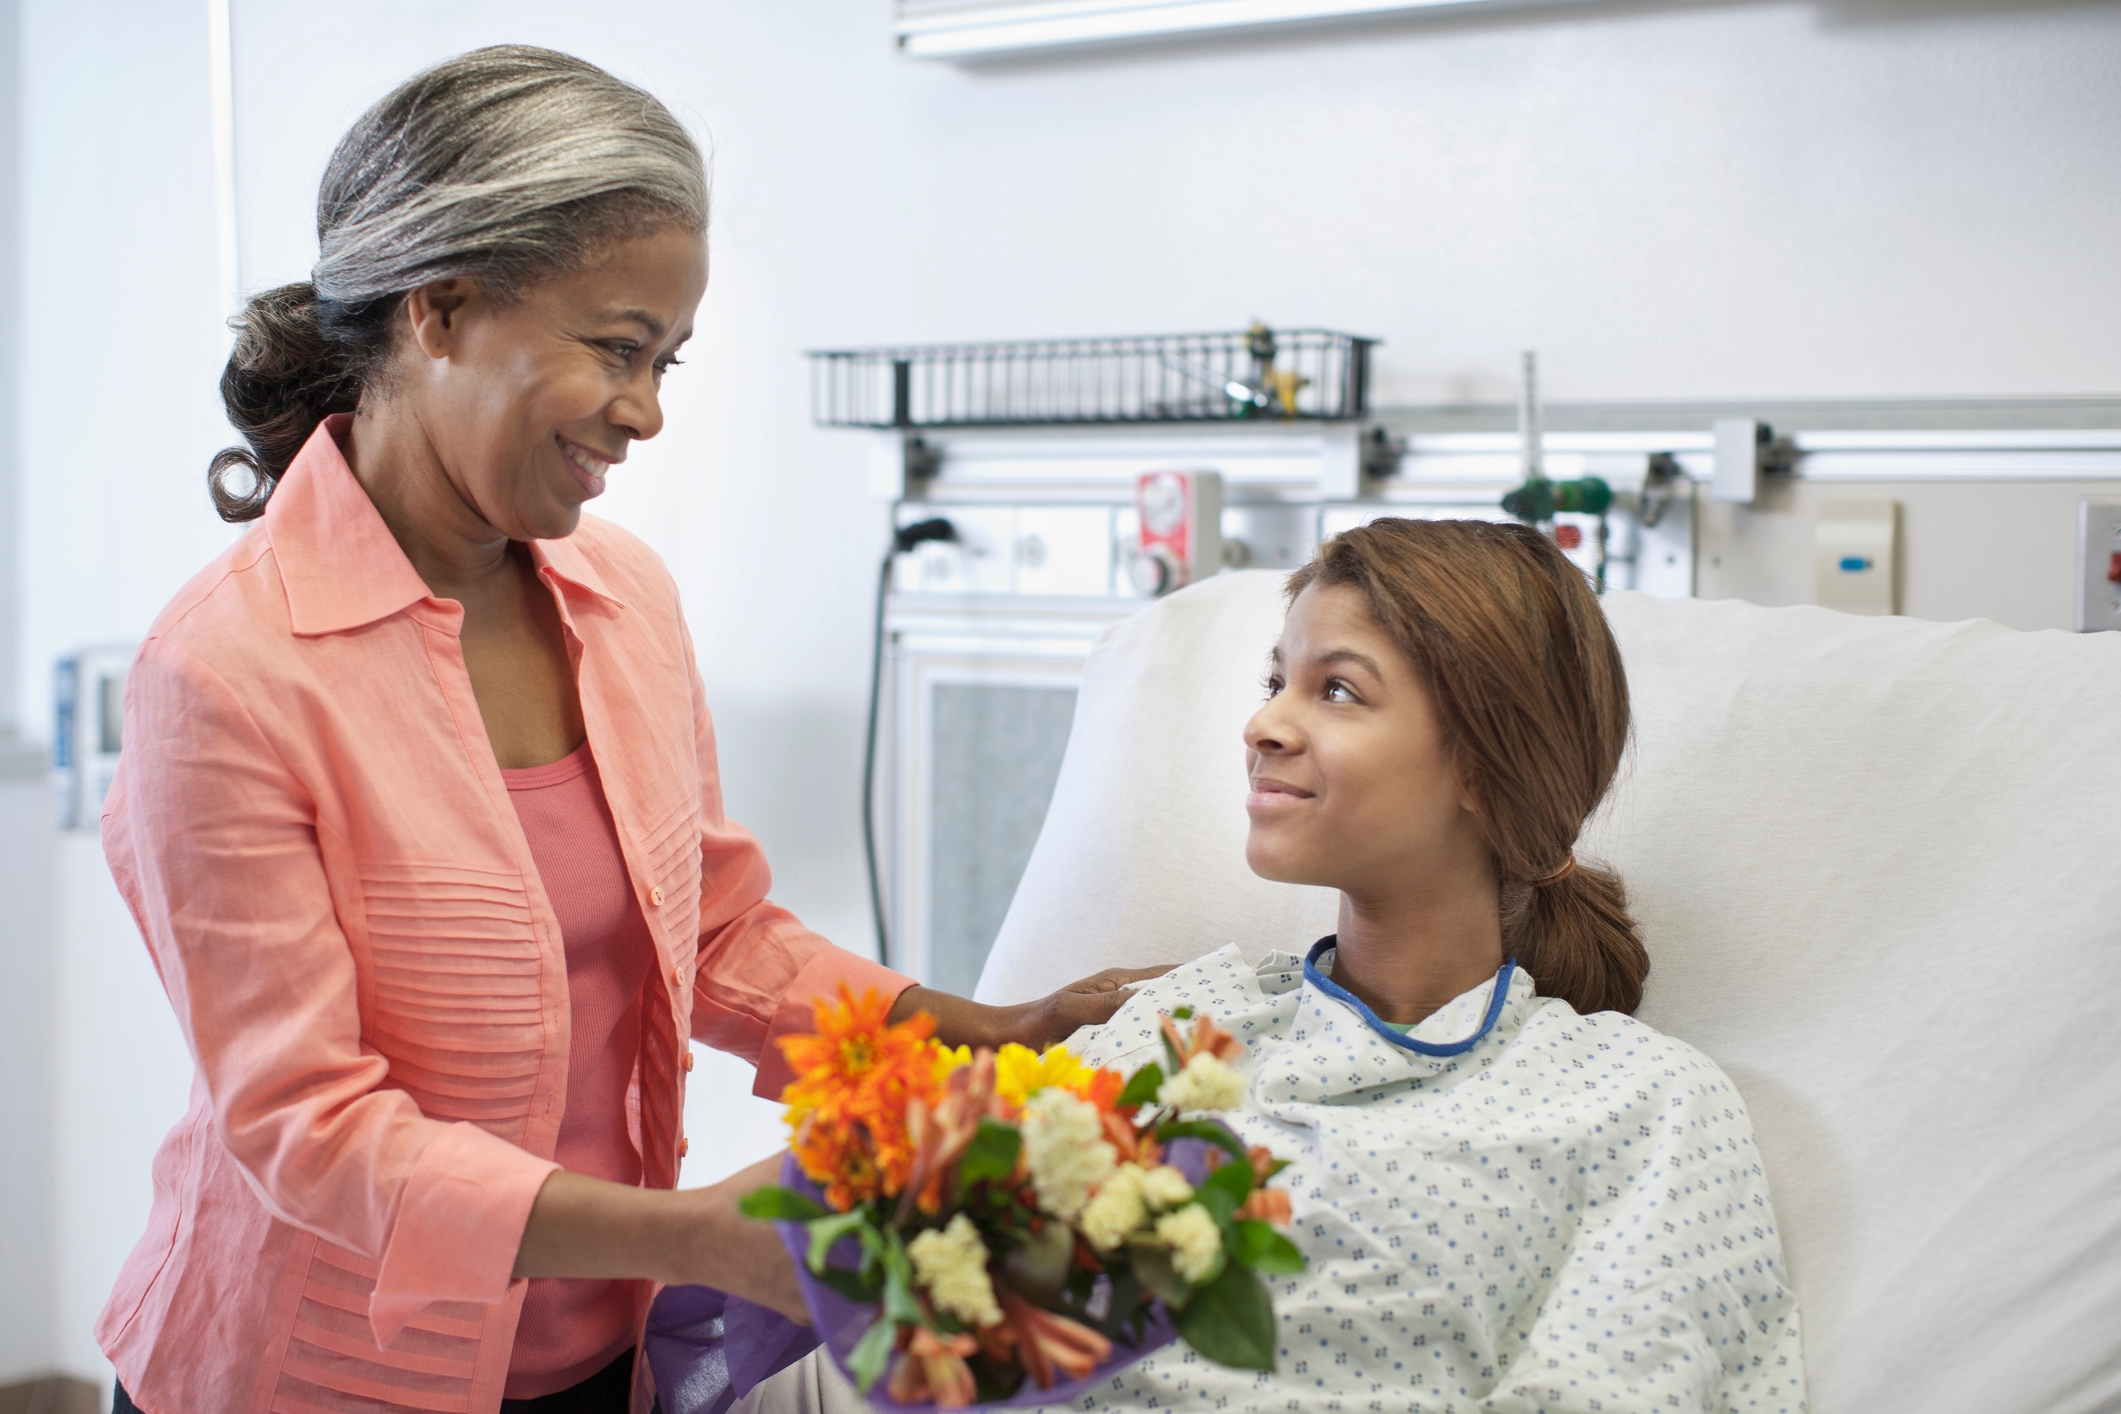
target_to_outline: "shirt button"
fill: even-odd
[[[675,985],[682,988],[685,984],[685,969],[681,966],[673,968],[673,981]]]
[[[695,1061],[695,1055],[688,1049],[684,1054],[682,1062],[682,1070],[689,1073],[694,1069]]]
[[[685,1137],[681,1137],[678,1147],[678,1155],[681,1159],[687,1156],[689,1152],[689,1138]]]
[[[649,898],[652,905],[661,906],[664,900],[663,890],[658,886],[654,886],[649,892]]]

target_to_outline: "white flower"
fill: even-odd
[[[1093,1105],[1053,1086],[1033,1094],[1025,1104],[1021,1126],[1026,1160],[1040,1205],[1046,1211],[1072,1224],[1083,1210],[1095,1186],[1107,1178],[1117,1166],[1117,1153],[1103,1137],[1100,1115]]]
[[[1221,1252],[1221,1236],[1214,1219],[1199,1204],[1190,1204],[1159,1218],[1154,1226],[1157,1236],[1171,1246],[1174,1270],[1187,1282],[1198,1282],[1213,1269]]]
[[[1193,1056],[1178,1074],[1166,1080],[1158,1091],[1157,1103],[1182,1112],[1225,1110],[1235,1108],[1242,1103],[1247,1089],[1246,1079],[1208,1051]]]
[[[1146,1222],[1148,1215],[1143,1193],[1144,1171],[1135,1163],[1121,1165],[1101,1184],[1082,1211],[1077,1225],[1084,1236],[1097,1251],[1110,1251]]]
[[[1143,1176],[1141,1188],[1143,1198],[1150,1207],[1160,1210],[1177,1207],[1191,1200],[1194,1189],[1177,1168],[1167,1164],[1147,1171]]]
[[[960,1212],[944,1229],[921,1232],[906,1247],[920,1284],[926,1288],[936,1308],[976,1326],[996,1325],[1002,1318],[987,1267],[989,1253],[970,1219]]]

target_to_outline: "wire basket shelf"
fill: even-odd
[[[1355,420],[1367,413],[1369,353],[1376,340],[1323,330],[1272,330],[1256,326],[1242,332],[817,351],[811,353],[813,418],[819,426],[911,429],[1262,420]]]

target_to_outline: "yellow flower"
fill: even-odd
[[[1086,1099],[1099,1072],[1085,1064],[1063,1045],[1054,1045],[1041,1054],[1013,1041],[1002,1046],[996,1055],[996,1093],[1010,1106],[1019,1108],[1037,1091],[1050,1087],[1062,1089]]]
[[[936,1079],[946,1082],[951,1072],[972,1062],[972,1054],[969,1046],[960,1046],[954,1049],[947,1047],[940,1042],[931,1040]]]

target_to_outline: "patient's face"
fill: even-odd
[[[1361,594],[1353,588],[1313,586],[1291,606],[1267,683],[1268,698],[1244,729],[1249,774],[1247,862],[1255,873],[1272,880],[1334,887],[1357,898],[1404,891],[1410,880],[1437,879],[1484,868],[1487,855],[1470,794],[1445,744],[1430,691],[1388,635],[1372,620]]]

